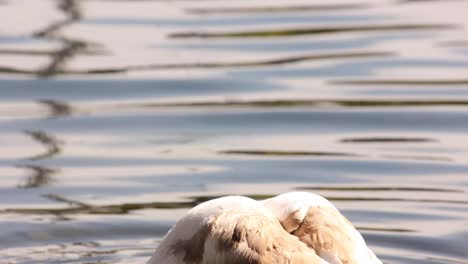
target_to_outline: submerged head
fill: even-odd
[[[164,238],[148,264],[214,264],[218,263],[231,264],[245,263],[256,264],[274,263],[307,264],[324,264],[337,263],[360,264],[381,264],[380,260],[367,247],[361,235],[347,219],[326,199],[318,195],[305,192],[290,192],[259,202],[246,197],[236,196],[230,196],[212,200],[201,204],[193,208],[181,219],[174,226]]]
[[[316,194],[305,192],[288,192],[262,201],[263,205],[271,211],[288,232],[292,232],[297,225],[303,221],[310,207],[317,207],[330,208],[334,210],[337,210],[333,204],[323,197]]]

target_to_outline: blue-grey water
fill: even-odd
[[[223,195],[239,194],[261,199],[287,191],[300,190],[315,192],[329,198],[356,225],[378,256],[387,264],[468,263],[468,1],[363,0],[305,1],[216,0],[192,1],[44,0],[40,1],[0,0],[0,264],[47,263],[144,263],[172,224],[190,208],[201,202]]]

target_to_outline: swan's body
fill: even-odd
[[[236,196],[224,197],[206,202],[195,207],[179,220],[163,239],[156,251],[147,264],[292,264],[381,264],[372,251],[368,249],[362,237],[349,221],[327,200],[320,196],[308,193],[298,192],[285,194],[259,202],[246,197]]]

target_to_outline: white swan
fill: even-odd
[[[319,195],[303,192],[292,192],[284,194],[259,202],[249,198],[240,196],[230,196],[212,200],[201,204],[193,208],[181,219],[174,226],[164,238],[147,264],[300,264],[383,264],[368,247],[360,234],[346,218],[327,200]]]

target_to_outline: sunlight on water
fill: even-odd
[[[224,195],[237,194],[263,199],[291,190],[311,191],[329,198],[361,231],[371,247],[385,263],[467,263],[468,176],[468,25],[466,1],[317,1],[188,1],[47,0],[41,1],[0,0],[0,219],[0,263],[144,263],[172,224],[190,208],[202,202]]]

